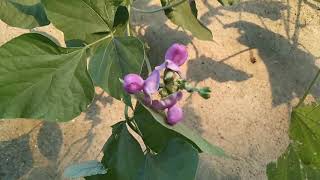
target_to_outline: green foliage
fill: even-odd
[[[177,6],[165,10],[165,13],[168,18],[175,24],[184,28],[188,30],[196,37],[202,40],[212,40],[212,35],[211,31],[200,22],[197,18],[197,12],[195,2],[191,4],[190,6],[189,1],[186,1],[181,4]],[[176,3],[180,0],[168,0],[170,1],[165,0],[161,0],[162,6],[167,6],[174,3]]]
[[[90,176],[100,174],[106,174],[107,172],[108,171],[104,168],[103,164],[98,161],[94,160],[89,160],[91,161],[88,161],[73,165],[69,166],[64,172],[64,177],[69,178],[78,178],[86,176]]]
[[[93,99],[94,91],[93,85],[89,74],[86,69],[87,65],[86,59],[87,57],[85,49],[71,48],[73,49],[59,47],[49,39],[39,34],[26,34],[12,40],[0,47],[0,118],[30,118],[43,119],[53,121],[67,121],[77,116],[86,109]]]
[[[39,26],[42,26],[47,25],[50,23],[47,17],[43,7],[39,0],[1,0],[0,3],[0,19],[6,23],[11,26],[29,29]]]
[[[199,150],[199,152],[204,152],[212,155],[219,156],[226,156],[223,150],[220,148],[211,144],[183,124],[181,123],[177,124],[173,126],[168,125],[165,121],[165,117],[163,114],[156,112],[149,108],[140,104],[136,109],[134,118],[135,118],[138,125],[142,132],[144,139],[145,143],[152,147],[156,152],[162,150],[163,145],[167,144],[169,140],[175,137],[179,137],[182,138],[195,146],[195,148]],[[158,135],[161,134],[161,136]]]
[[[100,43],[97,47],[95,52],[90,61],[89,67],[89,71],[96,85],[102,87],[110,95],[118,99],[124,98],[125,93],[122,87],[122,83],[118,79],[123,78],[126,74],[133,73],[140,74],[144,63],[144,47],[140,40],[134,37],[110,37]]]
[[[230,6],[236,4],[240,2],[240,0],[217,0],[224,6]]]
[[[308,179],[313,180],[320,179],[320,104],[315,104],[294,109],[291,116],[291,122],[289,131],[289,135],[291,142],[285,153],[280,157],[278,159],[276,163],[272,163],[268,164],[267,170],[268,178],[271,180],[301,180]]]

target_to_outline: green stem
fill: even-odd
[[[177,2],[163,7],[155,9],[147,10],[140,9],[133,7],[131,8],[134,10],[138,12],[145,13],[154,13],[159,12],[163,10],[166,10],[179,5],[185,2],[186,1],[188,0],[181,0]]]
[[[148,74],[151,74],[152,73],[152,69],[151,64],[147,56],[145,54],[145,61],[147,66]]]
[[[296,106],[297,108],[301,106],[305,100],[311,89],[316,82],[317,80],[320,76],[320,70],[319,70],[314,78],[305,92],[304,95],[300,100],[297,106]]]
[[[127,35],[130,36],[131,35],[130,30],[130,20],[131,14],[130,9],[131,5],[128,5],[128,10],[129,16],[127,24]]]

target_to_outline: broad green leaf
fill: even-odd
[[[267,167],[267,175],[269,180],[316,180],[320,179],[320,173],[319,169],[314,169],[310,166],[306,165],[302,162],[298,153],[293,145],[289,145],[285,153],[278,158],[277,162],[273,162],[268,164]]]
[[[48,25],[50,23],[47,17],[43,7],[40,1],[41,0],[0,0],[0,19],[6,23],[11,26],[28,29],[31,29],[35,27]]]
[[[116,24],[114,21],[117,10],[119,6],[128,4],[123,0],[57,0],[42,0],[46,10],[46,12],[50,20],[56,27],[64,32],[65,38],[66,41],[73,40],[82,40],[88,43],[92,42],[106,35],[114,30],[114,25]],[[124,14],[121,20],[125,19],[127,22],[128,18],[128,14]]]
[[[141,171],[140,180],[194,180],[196,173],[199,159],[197,150],[193,148],[193,146],[188,143],[178,139],[174,139],[169,141],[169,142],[163,151],[156,155],[150,154],[152,153],[147,153],[145,159],[144,164]]]
[[[192,144],[201,152],[205,152],[212,155],[219,156],[226,156],[223,150],[216,146],[211,144],[196,133],[194,132],[183,124],[179,123],[173,126],[169,125],[165,122],[165,118],[164,114],[156,112],[144,105],[139,105],[135,110],[134,114],[134,118],[136,121],[143,135],[145,143],[146,143],[156,151],[160,151],[169,140],[175,137],[182,138],[186,140]],[[161,136],[158,135],[161,134]]]
[[[165,13],[168,18],[175,24],[184,28],[190,31],[193,35],[199,39],[204,40],[212,40],[212,35],[211,31],[200,22],[195,15],[197,14],[196,9],[195,2],[193,2],[190,6],[189,1],[185,1],[185,2],[177,6],[165,10]],[[167,6],[171,4],[177,3],[179,0],[168,0],[170,1],[165,0],[161,0],[162,6]]]
[[[107,172],[107,171],[103,165],[103,164],[98,161],[94,160],[90,160],[92,161],[88,161],[73,165],[70,166],[66,168],[63,175],[67,178],[78,178],[86,176],[90,176],[100,174],[106,174]]]
[[[230,6],[236,4],[240,2],[240,0],[219,0],[217,1],[221,3],[219,4],[222,4],[224,6]]]
[[[94,83],[102,88],[112,96],[115,98],[120,99],[124,98],[125,94],[123,89],[122,84],[119,79],[123,79],[126,74],[133,73],[139,74],[142,70],[143,65],[144,61],[144,47],[140,40],[134,37],[110,37],[102,42],[96,49],[95,53],[90,60],[89,67],[89,71],[94,81]]]
[[[111,178],[115,180],[133,180],[137,178],[138,174],[138,170],[142,163],[143,163],[143,159],[144,155],[139,143],[137,141],[129,132],[124,122],[120,122],[113,126],[112,134],[103,149],[104,154],[102,162],[107,169],[108,167],[108,173]]]
[[[316,105],[310,105],[294,109],[291,115],[291,122],[289,130],[289,135],[291,142],[287,150],[282,156],[278,158],[277,163],[270,163],[267,170],[269,179],[272,180],[284,179],[285,180],[297,179],[301,180],[308,179],[320,179],[320,105],[314,104]]]
[[[4,44],[0,49],[0,118],[28,118],[43,119],[53,121],[68,121],[79,115],[82,111],[86,110],[87,106],[91,103],[94,95],[94,89],[93,84],[87,71],[87,58],[85,49],[71,48],[73,49],[59,47],[48,38],[42,35],[33,33],[20,36]]]

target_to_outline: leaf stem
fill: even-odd
[[[319,70],[314,78],[305,92],[303,96],[300,100],[297,106],[296,106],[297,108],[301,106],[305,100],[311,89],[316,82],[316,81],[320,76],[320,68]]]
[[[147,56],[145,54],[145,61],[147,66],[148,74],[151,74],[152,73],[152,69],[151,64]]]
[[[145,13],[154,13],[159,12],[163,10],[166,10],[179,5],[185,2],[186,1],[188,0],[181,0],[177,2],[163,7],[155,9],[148,10],[140,9],[133,7],[131,8],[134,10],[138,12]]]
[[[131,5],[128,5],[128,10],[129,16],[127,24],[127,36],[131,36],[130,27],[130,22],[131,12],[130,11]]]

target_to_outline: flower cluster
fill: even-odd
[[[187,49],[184,45],[178,44],[173,44],[167,51],[165,55],[165,59],[164,63],[156,67],[150,75],[145,80],[140,76],[136,74],[129,74],[124,77],[123,86],[125,91],[130,94],[134,94],[143,92],[144,96],[144,104],[156,110],[162,110],[166,111],[167,118],[166,119],[168,124],[173,125],[183,120],[183,112],[182,108],[177,105],[177,102],[182,99],[183,94],[182,94],[181,90],[185,90],[190,93],[197,92],[206,99],[210,97],[210,89],[206,87],[207,88],[198,89],[193,87],[188,84],[186,80],[181,79],[180,74],[180,67],[185,63],[188,58],[188,54]],[[154,93],[159,93],[161,100],[151,98]],[[161,71],[164,70],[163,77],[161,80]]]

